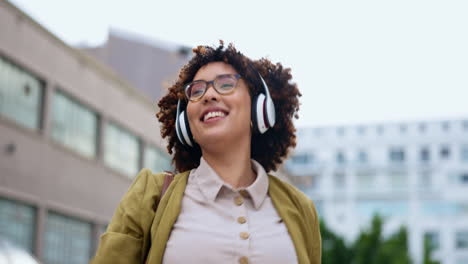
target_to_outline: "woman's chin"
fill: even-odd
[[[218,144],[221,143],[223,144],[228,142],[229,140],[229,135],[225,134],[227,133],[211,132],[213,133],[206,133],[202,136],[197,137],[197,142],[202,148],[205,146],[210,146],[214,144]]]
[[[214,146],[218,147],[222,147],[236,141],[237,136],[238,137],[233,129],[221,128],[222,127],[217,128],[213,128],[205,130],[203,134],[198,136],[196,141],[202,148],[206,147],[210,147],[210,148]]]

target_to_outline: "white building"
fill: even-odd
[[[362,228],[366,227],[374,214],[378,213],[385,218],[385,232],[390,233],[395,231],[402,225],[408,226],[410,251],[415,263],[421,263],[422,259],[424,236],[428,237],[436,248],[433,257],[445,264],[468,264],[468,119],[425,122],[414,122],[309,128],[299,129],[296,151],[286,164],[286,169],[292,176],[290,180],[313,199],[321,215],[332,229],[345,236],[349,240],[353,240]]]

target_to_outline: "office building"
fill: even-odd
[[[70,47],[9,2],[0,0],[0,237],[18,245],[35,255],[42,263],[49,264],[61,263],[84,264],[88,262],[97,245],[98,237],[105,229],[119,201],[140,169],[146,167],[156,171],[170,169],[170,158],[165,149],[165,143],[160,136],[159,124],[155,116],[157,110],[156,101],[144,90],[120,75],[117,71],[78,49]],[[163,69],[163,65],[152,65],[150,71],[163,74],[154,80],[154,88],[159,95],[164,88],[160,84],[178,74],[175,65],[171,74],[171,66]]]
[[[421,263],[422,259],[424,237],[428,238],[435,249],[433,257],[445,264],[468,264],[468,118],[445,120],[336,126],[307,128],[299,129],[296,150],[285,166],[291,181],[315,201],[320,215],[333,230],[345,236],[349,242],[355,239],[360,230],[368,226],[371,218],[377,213],[385,218],[385,233],[390,234],[403,225],[408,228],[409,249],[415,263]]]

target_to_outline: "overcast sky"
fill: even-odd
[[[109,27],[136,33],[155,39],[192,46],[200,44],[217,44],[219,39],[234,43],[243,53],[253,58],[267,57],[292,68],[294,79],[302,92],[299,126],[309,126],[362,123],[381,121],[428,120],[446,118],[468,118],[468,1],[443,0],[403,0],[381,1],[376,0],[334,1],[262,1],[258,0],[214,1],[203,0],[191,1],[168,0],[164,1],[81,0],[77,1],[49,0],[34,1],[28,0],[13,0],[15,4],[52,32],[71,45],[83,44],[97,45],[105,41]]]

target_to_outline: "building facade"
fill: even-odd
[[[61,263],[86,264],[94,252],[100,235],[105,229],[119,201],[140,169],[146,167],[156,171],[170,169],[170,158],[165,149],[165,142],[161,139],[159,125],[155,117],[157,106],[148,94],[133,85],[110,68],[83,52],[67,45],[9,2],[0,0],[0,239],[5,239],[22,247],[33,254],[43,263],[50,264]],[[155,84],[155,89],[160,89],[161,80]],[[152,71],[160,71],[155,66]]]
[[[366,228],[375,214],[383,216],[385,220],[385,234],[393,233],[402,225],[407,227],[411,254],[416,263],[421,263],[422,259],[424,237],[428,238],[436,249],[433,257],[445,264],[468,264],[468,119],[461,119],[423,122],[410,122],[330,127],[303,128],[298,131],[298,143],[295,152],[286,164],[286,169],[290,176],[291,181],[315,201],[320,214],[331,228],[351,241],[355,238],[362,228]]]
[[[111,68],[135,87],[142,91],[153,101],[157,101],[165,94],[166,90],[178,77],[179,70],[188,60],[192,53],[190,48],[166,42],[149,39],[145,37],[128,32],[113,29],[109,32],[107,41],[103,44],[97,47],[81,47],[82,50],[91,55]]]

